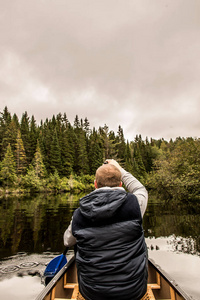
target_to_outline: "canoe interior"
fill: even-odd
[[[159,300],[163,299],[180,300],[192,300],[190,296],[185,293],[172,278],[170,278],[168,274],[163,271],[160,267],[155,265],[155,263],[151,260],[149,260],[148,269],[148,284],[151,288],[153,292],[154,296],[155,299],[159,299]]]
[[[44,289],[36,299],[37,300],[57,300],[66,299],[64,300],[73,299],[85,299],[78,297],[78,284],[76,267],[74,255],[69,261],[62,269],[54,278]],[[145,296],[143,300],[192,300],[192,298],[187,295],[168,275],[157,266],[155,265],[153,261],[149,260],[148,271],[148,295]]]

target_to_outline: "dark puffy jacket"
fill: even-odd
[[[89,300],[105,300],[109,299],[122,300],[135,300],[139,299],[145,294],[147,285],[147,254],[142,225],[142,218],[139,205],[136,196],[127,192],[123,189],[111,189],[98,189],[80,199],[80,207],[74,212],[72,226],[72,232],[77,240],[77,251],[76,258],[80,291],[85,298]]]

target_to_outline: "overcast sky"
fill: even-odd
[[[23,112],[27,111],[30,118],[33,114],[37,121],[44,120],[58,114],[66,112],[69,121],[73,124],[76,114],[81,119],[88,118],[91,128],[106,125],[117,133],[118,125],[122,126],[126,139],[133,140],[137,134],[141,134],[144,140],[146,136],[156,138],[174,139],[178,136],[187,137],[200,137],[200,16],[200,0],[194,0],[33,0],[0,0],[0,112],[6,105],[11,113],[16,113],[20,120]]]

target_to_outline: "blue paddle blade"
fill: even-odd
[[[61,254],[50,261],[46,268],[44,272],[45,285],[47,285],[56,274],[59,270],[60,271],[63,266],[67,263],[67,259],[65,255],[63,254]]]

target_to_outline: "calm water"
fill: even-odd
[[[66,195],[48,196],[40,195],[30,198],[14,198],[0,199],[0,296],[0,300],[24,300],[35,299],[36,295],[45,287],[41,284],[41,276],[48,262],[54,257],[59,254],[64,250],[63,241],[63,234],[71,219],[72,213],[78,205],[78,200],[81,195],[76,196]],[[199,211],[196,206],[184,208],[180,207],[161,206],[155,203],[150,199],[143,223],[147,245],[149,249],[149,256],[159,265],[190,295],[196,300],[200,300],[200,290],[199,286],[200,272],[200,218]]]

